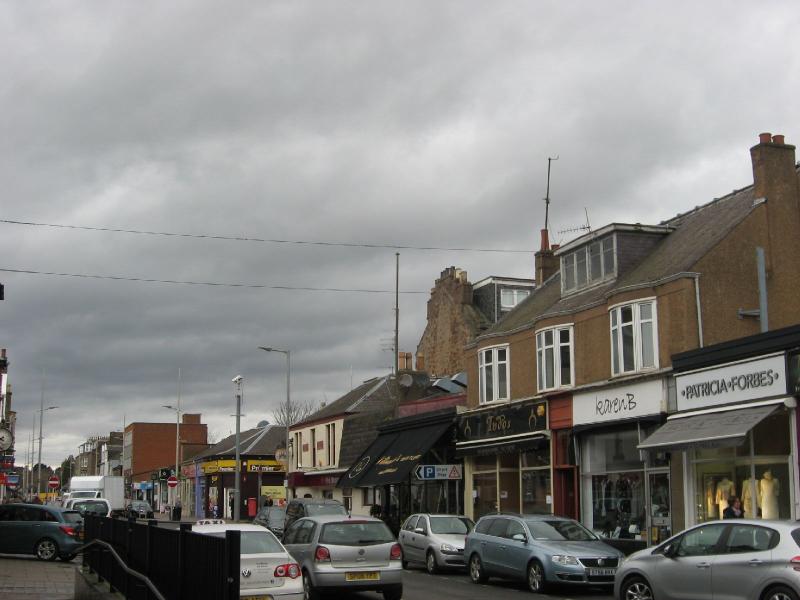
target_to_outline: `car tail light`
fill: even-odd
[[[315,561],[320,562],[330,561],[330,552],[326,547],[322,546],[317,546],[315,553]]]
[[[300,569],[298,564],[292,563],[285,564],[279,565],[275,568],[274,575],[277,577],[288,577],[292,579],[295,579],[300,576]]]
[[[390,556],[390,560],[401,560],[402,556],[402,550],[400,544],[395,544],[391,547]]]
[[[63,526],[59,526],[59,529],[67,535],[70,536],[74,537],[76,535],[76,531],[73,527],[69,526],[61,525]]]
[[[800,571],[800,556],[796,556],[791,559],[790,560],[790,564],[795,571]]]

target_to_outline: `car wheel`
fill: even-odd
[[[763,595],[762,600],[798,600],[798,595],[790,588],[783,586],[779,586],[770,589]]]
[[[56,543],[52,540],[48,538],[44,538],[37,543],[34,550],[35,555],[39,560],[46,561],[52,561],[58,556],[58,548]]]
[[[653,600],[654,597],[652,588],[648,581],[640,577],[632,577],[624,582],[622,585],[620,595],[620,600]]]
[[[488,578],[483,569],[482,562],[480,558],[477,554],[473,554],[470,559],[469,564],[469,572],[471,581],[477,584],[485,582]]]
[[[382,592],[384,600],[401,600],[403,593],[403,585],[398,585],[383,589]]]
[[[439,571],[434,552],[432,550],[428,550],[426,557],[426,569],[429,574],[435,574]]]
[[[534,560],[529,563],[527,571],[527,577],[526,579],[529,590],[534,593],[540,593],[544,592],[547,586],[544,569],[541,563],[537,560]]]
[[[307,571],[303,571],[302,576],[302,580],[304,595],[304,600],[320,600],[321,596],[319,592],[314,589],[309,575]]]

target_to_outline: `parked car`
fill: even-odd
[[[67,511],[60,508],[31,504],[16,503],[14,504],[0,505],[0,553],[17,554],[34,554],[39,560],[50,561],[57,557],[65,561],[72,560],[82,543],[83,519],[77,511]]]
[[[126,515],[128,518],[141,519],[154,519],[154,512],[151,506],[146,501],[138,500],[131,500],[126,509]]]
[[[546,515],[518,515],[496,514],[482,517],[467,537],[465,547],[470,577],[474,583],[483,583],[491,576],[522,580],[532,592],[541,593],[554,583],[611,587],[618,566],[624,558],[622,553],[604,543],[593,533],[574,520]]]
[[[643,599],[656,597],[660,600],[687,598],[694,600],[709,600],[713,598],[774,600],[798,600],[800,595],[800,528],[798,522],[737,519],[733,521],[717,521],[701,524],[674,536],[655,548],[642,550],[629,556],[618,570],[615,579],[615,597],[627,599]]]
[[[329,592],[349,592],[373,590],[382,592],[385,600],[400,600],[403,592],[402,579],[402,549],[385,523],[377,518],[333,515],[300,518],[286,530],[284,536],[284,545],[301,568],[306,600],[319,600],[320,596]]]
[[[286,516],[284,524],[284,533],[292,523],[301,518],[309,516],[334,515],[347,515],[347,511],[341,503],[335,500],[327,499],[295,498],[290,501],[286,507]]]
[[[83,518],[87,515],[107,517],[112,516],[112,511],[111,506],[108,500],[101,498],[80,498],[72,500],[70,509],[78,512]]]
[[[410,516],[403,525],[399,533],[398,540],[403,551],[403,567],[406,568],[410,562],[424,563],[428,572],[432,574],[445,567],[465,567],[464,550],[465,537],[474,528],[474,522],[465,516],[432,514],[416,514]]]
[[[264,506],[256,515],[253,522],[267,528],[280,539],[283,537],[284,525],[286,518],[286,508],[279,506]]]
[[[193,528],[194,532],[217,537],[224,537],[227,530],[237,530],[241,532],[240,569],[240,597],[249,599],[270,598],[274,600],[303,600],[304,595],[300,567],[291,557],[285,548],[271,532],[259,525],[226,523],[215,520],[210,524],[200,520]]]

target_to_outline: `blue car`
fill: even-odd
[[[82,543],[82,533],[83,519],[79,513],[50,506],[18,503],[14,504],[0,505],[0,554],[34,554],[39,560],[49,561],[59,558],[65,562],[73,559]]]
[[[532,592],[542,593],[552,584],[557,583],[587,586],[613,586],[616,570],[624,558],[622,553],[604,543],[593,533],[574,520],[546,515],[518,515],[496,514],[482,517],[467,537],[464,551],[471,580],[475,583],[483,583],[491,576],[524,581]]]

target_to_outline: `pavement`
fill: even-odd
[[[80,558],[69,562],[63,562],[59,560],[51,562],[44,562],[32,557],[26,557],[11,555],[0,555],[0,599],[5,600],[71,600],[74,596],[75,570],[80,564]]]

